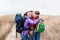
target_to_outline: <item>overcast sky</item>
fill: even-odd
[[[30,10],[37,10],[41,12],[41,14],[46,15],[60,15],[60,0],[0,0],[0,15],[10,14],[14,13],[12,14],[16,13],[14,14],[19,13],[21,12],[22,14],[27,11]]]

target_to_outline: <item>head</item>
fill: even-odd
[[[40,14],[40,12],[39,11],[35,11],[35,16],[39,16]]]
[[[33,13],[32,9],[31,11],[27,11],[24,15],[30,17],[31,17]]]

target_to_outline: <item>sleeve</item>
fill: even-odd
[[[41,20],[39,18],[34,21],[30,19],[27,21],[31,24],[36,24]]]

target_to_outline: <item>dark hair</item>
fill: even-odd
[[[27,12],[34,12],[31,10],[29,11]]]
[[[29,11],[25,12],[24,16],[27,16],[27,13],[30,12],[34,12],[31,10]]]
[[[24,21],[26,19],[25,16],[27,16],[27,13],[30,12],[34,12],[31,10],[29,11],[25,12],[24,16]],[[33,18],[32,16],[31,19]]]
[[[35,11],[36,16],[37,15],[40,15],[40,12],[39,11]]]

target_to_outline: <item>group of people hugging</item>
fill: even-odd
[[[39,23],[40,24],[39,20],[40,22],[40,12],[38,11],[33,11],[31,10],[24,13],[25,22],[24,20],[24,24],[25,32],[24,30],[21,34],[21,40],[40,40],[40,32],[35,32],[36,24]]]

